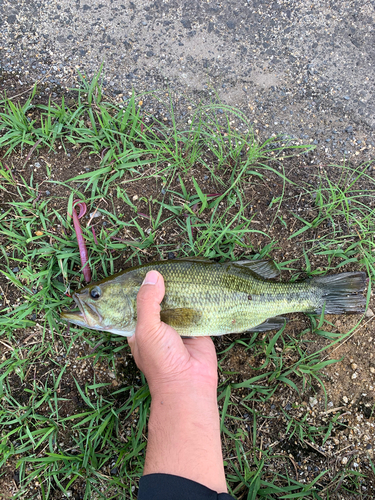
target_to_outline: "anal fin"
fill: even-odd
[[[249,332],[262,332],[276,329],[280,329],[287,321],[287,319],[283,317],[279,316],[275,317],[269,318],[267,320],[259,325],[248,330],[246,331]]]

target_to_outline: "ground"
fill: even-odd
[[[0,73],[1,113],[5,94],[23,106],[38,81],[32,107],[20,115],[39,127],[41,110],[34,105],[65,101],[68,110],[80,109],[78,94],[68,88],[82,88],[78,70],[89,84],[104,62],[102,89],[113,109],[126,109],[135,92],[134,108],[140,113],[142,124],[133,119],[140,144],[133,140],[134,158],[119,159],[118,135],[91,139],[92,120],[85,111],[71,130],[62,113],[53,115],[52,124],[22,139],[6,157],[11,137],[0,143],[0,216],[1,270],[0,365],[2,385],[0,498],[134,498],[142,469],[149,398],[144,380],[136,369],[125,340],[66,326],[58,321],[58,311],[71,300],[63,294],[76,290],[82,281],[77,243],[68,214],[72,193],[88,203],[88,215],[83,218],[95,280],[137,263],[186,255],[203,255],[217,259],[272,257],[280,266],[283,280],[302,279],[311,274],[364,270],[374,279],[374,104],[374,12],[372,2],[233,2],[230,7],[220,3],[134,2],[7,1],[0,2]],[[223,450],[229,487],[236,498],[331,498],[373,498],[374,388],[374,298],[370,289],[367,316],[331,316],[323,323],[301,314],[290,315],[280,338],[274,331],[254,337],[235,335],[215,339],[219,360],[219,403],[223,418]],[[240,143],[253,144],[246,130],[253,131],[257,145],[281,133],[262,158],[251,148],[242,150]],[[1,129],[0,141],[10,129],[21,137],[27,123],[14,114],[12,123]],[[190,143],[182,132],[196,127],[202,120],[203,137]],[[113,130],[111,120],[95,102],[91,109],[102,117],[101,130]],[[254,153],[256,159],[243,169],[244,159]],[[155,135],[145,146],[148,125]],[[64,122],[61,132],[52,125]],[[164,136],[165,145],[153,146]],[[292,149],[306,144],[316,148]],[[90,227],[96,228],[97,245]],[[209,113],[199,111],[211,105]]]
[[[315,161],[341,161],[374,146],[374,45],[374,7],[372,2],[318,0],[278,1],[235,0],[229,4],[217,2],[181,2],[177,0],[124,2],[32,0],[17,2],[4,0],[0,6],[0,13],[4,21],[0,28],[1,68],[18,75],[18,81],[25,87],[36,80],[52,87],[57,84],[67,87],[76,85],[77,68],[91,78],[103,62],[105,70],[104,89],[122,100],[134,88],[137,94],[172,89],[178,97],[178,119],[185,124],[189,114],[187,105],[196,106],[197,100],[210,100],[210,93],[217,93],[223,103],[240,108],[261,129],[270,134],[287,133],[306,143],[318,145]],[[367,158],[373,157],[368,150]]]
[[[119,183],[104,183],[95,192],[85,188],[87,180],[70,181],[78,176],[101,171],[105,150],[96,155],[64,141],[51,149],[17,148],[3,160],[3,172],[2,211],[4,223],[0,237],[5,252],[1,287],[4,316],[22,321],[17,311],[30,306],[27,327],[8,326],[6,318],[1,350],[5,368],[16,352],[21,368],[8,373],[5,409],[31,411],[35,420],[32,427],[37,434],[42,419],[60,422],[57,434],[48,428],[54,437],[48,445],[58,465],[64,456],[79,456],[84,427],[71,426],[86,415],[94,429],[100,428],[94,409],[96,398],[104,410],[110,400],[122,417],[114,424],[103,410],[105,427],[115,425],[118,443],[128,446],[126,454],[139,448],[139,461],[121,461],[121,445],[109,446],[105,439],[95,450],[96,459],[84,448],[92,468],[99,468],[101,485],[110,477],[110,486],[103,498],[118,494],[113,478],[128,473],[127,490],[121,493],[126,498],[136,491],[144,445],[142,437],[147,411],[147,394],[143,394],[144,407],[134,403],[145,387],[124,339],[70,327],[46,319],[46,307],[35,306],[44,293],[37,284],[28,294],[36,275],[47,268],[29,260],[33,255],[37,262],[47,249],[55,248],[55,263],[50,279],[56,289],[52,299],[69,304],[63,293],[77,288],[81,279],[76,242],[67,218],[69,195],[85,190],[90,206],[85,221],[95,228],[98,240],[93,278],[122,270],[140,257],[141,262],[177,257],[189,251],[187,240],[193,243],[192,252],[234,258],[269,256],[281,265],[282,279],[303,278],[309,272],[356,270],[373,261],[363,258],[362,241],[372,236],[372,219],[363,218],[363,205],[372,213],[374,172],[361,156],[347,168],[314,164],[314,151],[283,149],[280,158],[268,152],[267,169],[256,163],[234,191],[233,164],[207,176],[207,167],[195,160],[189,168],[160,179],[154,167],[146,168],[138,176],[128,170]],[[283,475],[297,482],[301,497],[307,497],[300,488],[316,479],[316,491],[334,498],[371,497],[373,486],[372,458],[374,433],[374,406],[373,318],[374,300],[371,293],[367,316],[326,316],[326,322],[318,326],[302,314],[292,314],[280,338],[272,332],[255,336],[233,335],[215,339],[219,360],[219,402],[223,417],[223,451],[232,492],[240,498],[246,498],[256,470],[262,471],[262,484],[271,483],[285,493]],[[12,445],[38,451],[25,471],[16,462],[29,463],[24,451],[10,453],[3,464],[2,493],[5,499],[19,493],[21,499],[41,495],[41,470],[26,488],[26,478],[35,469],[32,464],[46,456],[45,448],[35,448],[22,431]],[[212,210],[203,209],[193,179],[203,193],[219,196],[229,187],[233,195],[216,206],[215,221],[240,216],[245,228],[233,244],[223,237],[223,226],[212,226]],[[67,498],[85,498],[91,469],[86,467],[86,473],[69,487],[63,482]],[[192,207],[190,238],[186,238],[186,215],[170,216],[183,203]],[[13,238],[22,235],[20,216],[30,220],[28,245]],[[211,231],[221,238],[218,247],[205,246],[201,238]],[[41,88],[34,99],[47,105],[49,92]],[[201,157],[217,163],[206,143]],[[53,486],[47,498],[63,498],[60,489]],[[2,417],[8,428],[16,430],[6,410]],[[77,94],[66,94],[65,98],[77,107]],[[6,76],[2,84],[11,89],[15,78]],[[145,242],[152,234],[152,242],[134,251],[134,244]],[[30,108],[29,119],[37,119],[40,110]],[[349,212],[341,209],[343,192],[345,204],[353,204]],[[328,254],[331,247],[342,248],[342,254]],[[11,171],[11,182],[6,183],[4,173]],[[285,383],[271,381],[281,375]],[[136,216],[138,227],[128,223]],[[33,303],[30,293],[41,297]],[[193,154],[189,148],[181,157]],[[323,204],[316,202],[322,192]],[[340,247],[342,238],[350,243]],[[55,98],[61,102],[63,90]],[[354,244],[354,254],[346,249]],[[135,439],[138,428],[142,434]]]

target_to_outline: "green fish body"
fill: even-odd
[[[178,330],[179,335],[189,337],[212,336],[253,331],[264,331],[280,328],[285,320],[278,315],[295,312],[300,312],[320,314],[323,310],[327,313],[364,312],[366,301],[362,293],[366,286],[366,274],[362,272],[348,273],[313,278],[302,282],[286,283],[272,280],[279,274],[271,261],[247,261],[220,263],[198,258],[188,258],[155,262],[128,269],[94,284],[89,284],[72,296],[79,308],[79,312],[63,311],[60,317],[72,323],[94,329],[107,331],[124,336],[130,336],[134,333],[137,319],[136,310],[136,296],[147,272],[152,269],[162,273],[165,283],[165,296],[161,304],[161,320]]]

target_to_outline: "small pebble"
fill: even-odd
[[[348,460],[348,458],[347,457],[343,457],[341,461],[341,462],[343,465],[347,464]]]
[[[138,199],[138,195],[134,195],[132,198],[133,201],[137,201]]]
[[[309,399],[309,403],[311,407],[312,407],[318,404],[318,402],[317,398],[313,397],[310,397]]]
[[[357,378],[358,376],[358,375],[356,372],[352,374],[351,379],[353,380]]]
[[[102,215],[102,213],[98,210],[92,213],[90,213],[90,218],[92,218],[101,217]]]
[[[17,267],[15,267],[11,270],[15,273],[19,272],[19,268]]]
[[[373,313],[372,309],[368,308],[365,314],[365,317],[369,318],[374,316],[374,311]]]
[[[352,369],[355,370],[356,370],[358,366],[357,365],[356,363],[352,363],[351,366]]]
[[[345,404],[349,403],[348,402],[348,400],[347,396],[343,396],[343,398],[342,398]]]

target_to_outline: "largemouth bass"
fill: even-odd
[[[181,336],[214,336],[226,334],[279,329],[286,320],[278,315],[295,312],[337,314],[350,312],[364,313],[366,301],[362,293],[366,287],[367,277],[364,272],[344,273],[313,278],[300,282],[276,282],[272,280],[279,275],[276,266],[270,261],[261,260],[220,263],[198,258],[189,258],[154,262],[128,269],[94,284],[89,284],[72,296],[80,311],[62,311],[61,318],[78,325],[93,329],[106,331],[124,336],[130,336],[134,333],[137,319],[136,300],[138,291],[147,272],[152,269],[161,273],[165,281],[165,296],[161,304],[161,320],[175,328]]]

